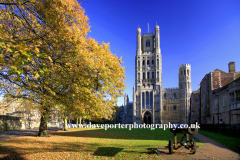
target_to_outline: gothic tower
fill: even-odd
[[[187,123],[189,119],[190,104],[191,84],[191,68],[190,64],[180,65],[179,68],[179,87],[167,88],[162,88],[162,59],[160,45],[160,38],[159,27],[157,24],[155,27],[155,36],[153,33],[141,34],[141,29],[137,27],[137,46],[135,60],[135,86],[133,86],[133,103],[132,122],[139,124],[151,124],[170,123]],[[127,102],[127,96],[126,99]]]
[[[133,121],[140,124],[145,123],[161,123],[159,119],[160,119],[161,115],[161,104],[162,76],[162,58],[161,54],[160,43],[159,27],[157,24],[155,27],[155,36],[153,33],[149,33],[141,35],[141,28],[137,28],[137,49],[135,59],[135,86],[133,89],[134,93],[133,94]],[[154,121],[158,118],[158,122]]]
[[[180,105],[181,110],[180,117],[180,123],[187,123],[189,118],[190,105],[191,87],[191,68],[190,64],[186,64],[184,65],[180,65],[179,68],[179,84],[181,104]]]

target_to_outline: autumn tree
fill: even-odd
[[[39,130],[39,136],[47,136],[47,127],[46,122],[50,109],[54,106],[63,106],[70,112],[78,112],[86,115],[90,118],[95,116],[99,117],[110,118],[112,113],[115,111],[114,105],[124,89],[124,69],[121,65],[122,61],[115,55],[110,52],[109,45],[104,43],[101,45],[93,39],[86,37],[90,27],[87,22],[88,18],[84,15],[84,11],[77,1],[73,0],[41,0],[37,1],[33,0],[26,1],[22,0],[14,0],[16,1],[5,0],[0,3],[1,14],[0,19],[1,23],[0,28],[0,63],[1,63],[0,76],[1,81],[14,84],[21,88],[23,93],[29,93],[26,97],[32,97],[33,101],[40,104],[41,118],[41,124]],[[3,88],[6,83],[0,83]]]

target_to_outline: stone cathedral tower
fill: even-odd
[[[162,59],[160,45],[160,38],[159,27],[157,24],[155,27],[155,36],[153,33],[149,33],[141,35],[141,28],[137,28],[137,49],[135,59],[135,85],[133,88],[133,107],[132,114],[133,122],[140,124],[144,123],[148,124],[171,123],[188,123],[190,101],[191,87],[191,69],[190,64],[181,65],[179,68],[179,87],[173,88],[168,88],[164,89],[162,86]]]

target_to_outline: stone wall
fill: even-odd
[[[40,124],[40,121],[36,119],[34,120],[29,120],[25,118],[12,116],[4,115],[0,115],[0,131],[16,130],[25,129],[32,129],[36,127],[38,128]]]

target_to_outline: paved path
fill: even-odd
[[[225,146],[211,139],[204,136],[199,133],[195,134],[197,135],[193,135],[202,142],[206,146],[200,146],[197,150],[196,154],[190,154],[190,151],[182,147],[179,149],[174,152],[176,153],[170,154],[169,153],[168,148],[162,148],[164,147],[158,148],[157,147],[157,152],[162,158],[167,159],[177,160],[194,159],[200,159],[223,160],[240,160],[240,154],[237,153],[231,150]]]
[[[18,130],[4,131],[0,131],[0,141],[2,141],[14,138],[25,136],[33,136],[38,134],[39,130],[40,129],[28,129],[24,130]],[[53,127],[49,127],[48,129],[48,133],[52,131],[55,131],[62,130],[61,128]]]
[[[225,160],[234,159],[239,160],[240,158],[240,154],[237,153],[231,150],[227,147],[205,136],[198,133],[199,134],[193,135],[198,139],[203,143],[204,143],[206,147],[201,147],[197,150],[200,152],[201,152],[206,155],[212,158],[218,159],[221,160]]]

